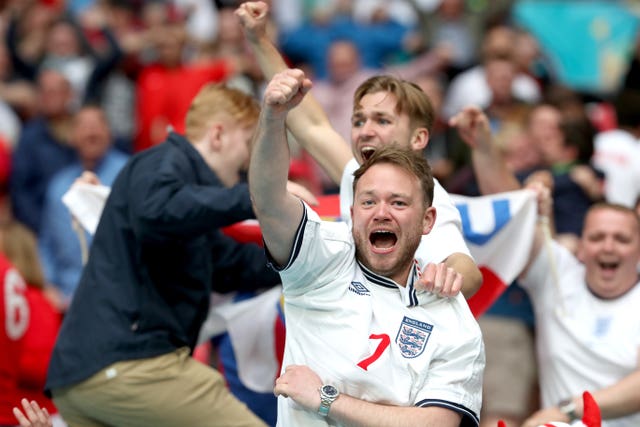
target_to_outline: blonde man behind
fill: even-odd
[[[254,100],[241,92],[221,85],[208,85],[196,96],[186,117],[186,137],[172,132],[164,143],[133,156],[115,180],[95,234],[88,261],[70,307],[65,317],[51,360],[46,388],[52,392],[55,403],[66,421],[72,426],[208,426],[261,427],[265,424],[231,395],[218,372],[190,357],[208,310],[210,292],[269,287],[279,283],[278,274],[266,268],[265,253],[258,245],[241,245],[219,232],[222,227],[253,216],[247,185],[240,183],[240,173],[249,161],[249,143],[260,111]]]

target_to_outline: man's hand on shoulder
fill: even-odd
[[[447,297],[451,297],[455,296],[461,291],[463,283],[463,276],[452,268],[443,263],[435,264],[430,262],[424,269],[420,278],[416,284],[415,289],[432,292],[440,296]]]

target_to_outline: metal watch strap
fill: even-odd
[[[323,385],[319,390],[320,394],[321,402],[320,406],[318,410],[318,414],[324,417],[328,416],[331,405],[339,396],[339,391],[334,386],[328,385]]]
[[[564,399],[558,403],[558,407],[561,412],[569,417],[569,423],[579,419],[579,417],[576,412],[576,405],[573,399]]]
[[[327,402],[326,400],[321,400],[321,402],[320,406],[318,410],[318,414],[324,417],[327,417],[329,412],[332,401]]]

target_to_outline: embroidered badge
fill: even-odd
[[[349,289],[350,291],[363,296],[369,296],[370,292],[362,283],[358,282],[351,282]]]
[[[433,328],[433,325],[413,319],[409,318],[405,316],[402,322],[395,340],[401,351],[401,354],[406,358],[414,358],[423,353]]]

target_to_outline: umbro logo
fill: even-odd
[[[370,296],[370,292],[362,283],[358,282],[351,282],[349,289],[350,291],[363,296]]]

